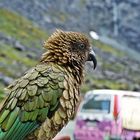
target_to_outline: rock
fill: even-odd
[[[5,76],[1,73],[0,74],[0,82],[1,80],[3,84],[4,83],[5,86],[9,85],[13,80],[11,77]]]
[[[25,46],[22,45],[22,43],[21,45],[19,41],[16,41],[14,45],[15,49],[17,49],[19,51],[25,51]]]
[[[22,45],[19,41],[15,39],[10,36],[6,35],[2,33],[0,33],[0,41],[1,41],[6,44],[8,45],[9,43],[11,45],[12,43],[12,47],[19,51],[25,51],[26,49],[26,47]]]

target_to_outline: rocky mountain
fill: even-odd
[[[90,18],[87,13],[87,9],[91,9],[86,5],[90,4],[91,1],[81,0],[66,0],[60,4],[60,1],[54,0],[29,0],[12,0],[12,2],[8,0],[0,0],[0,97],[3,97],[4,87],[10,83],[16,78],[24,74],[24,72],[37,63],[43,50],[42,45],[43,41],[47,39],[49,34],[56,28],[59,28],[68,30],[81,31],[88,35],[88,31],[93,30],[97,31],[101,34],[108,36],[112,31],[112,24],[102,23],[108,20],[105,20],[100,23],[100,17],[102,20],[104,12],[96,10],[92,7],[95,12],[93,13],[98,13],[94,19]],[[97,69],[93,73],[90,63],[88,65],[87,63],[85,83],[82,88],[82,93],[85,93],[87,90],[95,88],[119,89],[123,89],[140,91],[140,61],[136,60],[131,56],[132,54],[117,48],[114,48],[114,45],[109,45],[100,41],[95,41],[90,38],[92,46],[96,46],[94,48],[97,55],[98,63]],[[93,5],[99,6],[98,4],[102,2],[101,0],[96,2],[97,3]],[[115,36],[112,34],[111,38]],[[104,6],[101,7],[104,8]]]
[[[8,0],[0,0],[0,7],[4,7],[17,12],[38,24],[45,29],[50,31],[56,28],[61,28],[69,30],[77,30],[87,32],[91,30],[95,30],[97,32],[101,35],[105,35],[114,38],[123,43],[127,46],[131,48],[140,52],[140,44],[139,40],[140,36],[140,27],[139,29],[140,21],[140,0],[64,0],[62,3],[58,0],[22,0]]]

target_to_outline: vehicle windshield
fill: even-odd
[[[107,94],[103,95],[105,94],[101,95],[96,95],[90,96],[86,99],[85,100],[84,105],[83,103],[82,111],[88,111],[98,113],[110,113],[110,107],[111,95],[105,95]]]

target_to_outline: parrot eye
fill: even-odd
[[[78,47],[83,50],[84,48],[85,50],[85,44],[81,43],[77,45],[79,46]]]
[[[74,51],[83,50],[87,47],[86,46],[84,43],[78,42],[72,42],[72,50]]]

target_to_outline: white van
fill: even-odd
[[[94,140],[92,139],[98,140],[111,139],[132,140],[138,138],[140,138],[140,92],[125,91],[117,90],[94,90],[86,93],[85,97],[80,106],[76,119],[76,125],[74,133],[74,136],[76,140]]]

